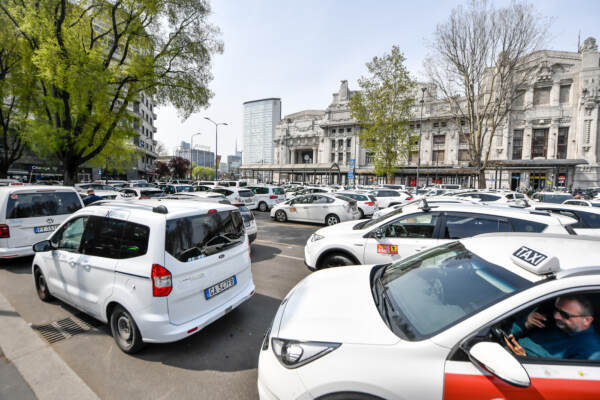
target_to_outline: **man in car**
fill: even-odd
[[[91,188],[87,190],[87,195],[83,200],[84,205],[86,206],[96,201],[101,200],[102,200],[102,197],[96,195],[94,189],[91,189]]]
[[[594,311],[593,306],[589,299],[584,296],[564,296],[556,299],[553,312],[554,323],[550,322],[549,317],[536,309],[528,315],[525,321],[515,322],[511,330],[511,334],[505,339],[508,346],[516,355],[553,358],[574,359],[600,359],[600,338],[594,329],[593,323],[594,319]]]

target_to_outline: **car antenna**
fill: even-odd
[[[423,211],[427,212],[431,210],[431,208],[428,204],[425,198],[423,198],[422,201],[422,206],[420,207]]]

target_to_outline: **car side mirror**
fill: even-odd
[[[33,251],[36,252],[44,252],[48,251],[56,249],[55,248],[50,241],[51,240],[44,240],[33,245]]]
[[[379,228],[374,231],[373,232],[373,236],[377,239],[382,239],[384,235],[383,232],[384,231],[380,228]]]
[[[492,342],[478,342],[469,349],[468,354],[470,359],[473,364],[486,370],[500,379],[514,386],[525,388],[529,387],[531,383],[528,373],[518,360],[510,353],[498,343]]]

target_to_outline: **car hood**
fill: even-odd
[[[317,341],[362,344],[371,344],[390,345],[401,341],[385,324],[375,305],[370,286],[370,272],[373,266],[353,266],[327,269],[313,273],[297,285],[284,301],[282,305],[283,311],[278,313],[274,322],[273,335],[280,338],[308,341]]]
[[[333,236],[337,236],[341,234],[355,233],[361,230],[353,230],[354,226],[363,221],[351,220],[353,221],[349,221],[340,223],[320,229],[314,232],[325,237]]]

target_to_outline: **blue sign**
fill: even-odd
[[[355,159],[351,159],[350,162],[349,166],[350,168],[354,168],[355,164]]]
[[[349,171],[348,174],[348,179],[354,179],[354,173],[353,171]]]

